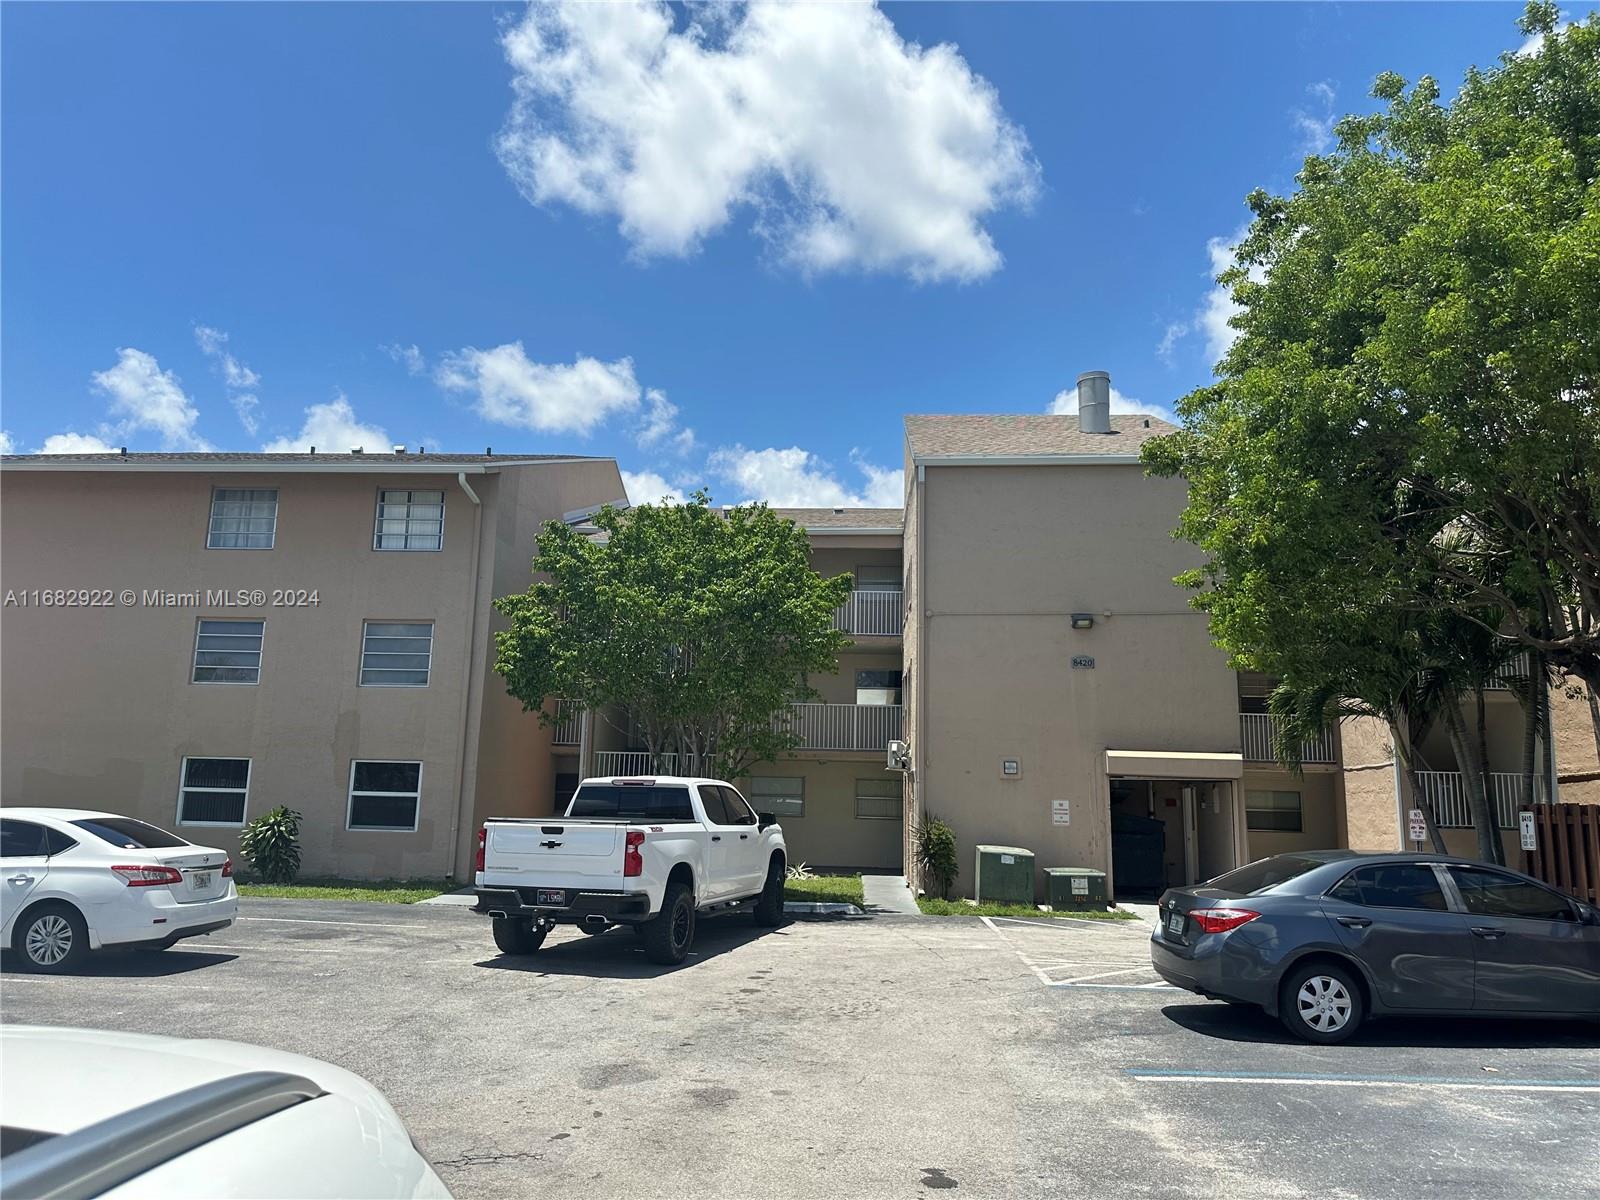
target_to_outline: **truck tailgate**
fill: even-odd
[[[580,886],[583,880],[594,886],[605,886],[602,881],[621,878],[625,826],[619,824],[570,822],[555,818],[546,823],[534,824],[488,823],[485,850],[485,876],[515,877],[517,881],[553,883],[566,886]]]

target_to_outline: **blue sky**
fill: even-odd
[[[1365,108],[1378,71],[1436,75],[1449,95],[1465,69],[1518,46],[1518,4],[913,4],[734,10],[444,4],[160,5],[8,4],[4,10],[0,424],[17,452],[105,443],[137,450],[384,447],[615,454],[638,501],[705,483],[720,501],[897,503],[904,412],[1045,411],[1084,369],[1109,369],[1121,403],[1160,410],[1211,375],[1227,310],[1209,278],[1254,186],[1284,191],[1334,115]]]

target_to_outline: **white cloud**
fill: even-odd
[[[39,454],[79,454],[112,452],[117,449],[96,436],[67,432],[49,436],[35,452]]]
[[[683,495],[680,489],[672,484],[660,474],[648,471],[634,472],[623,470],[621,474],[630,504],[636,506],[661,502],[676,504],[683,502]]]
[[[472,395],[477,412],[486,420],[542,432],[589,433],[614,413],[632,411],[639,406],[641,389],[635,378],[631,358],[605,364],[591,357],[579,357],[572,365],[532,363],[519,340],[487,350],[470,347],[443,356],[434,376],[442,388]]]
[[[1542,50],[1546,35],[1542,33],[1535,33],[1527,38],[1521,46],[1514,52],[1516,57],[1526,58],[1538,55]],[[1571,27],[1576,21],[1567,21],[1558,25],[1555,32],[1559,33]]]
[[[202,352],[213,361],[223,378],[230,402],[241,424],[249,435],[254,436],[259,424],[256,412],[259,402],[253,390],[260,382],[260,376],[225,349],[230,335],[213,327],[197,324],[194,329],[195,340]]]
[[[1333,128],[1337,119],[1334,110],[1336,94],[1333,84],[1323,81],[1308,86],[1306,90],[1313,102],[1315,111],[1298,108],[1291,111],[1291,119],[1301,138],[1301,154],[1325,154],[1333,145]]]
[[[119,360],[113,368],[92,374],[94,386],[111,398],[110,416],[122,419],[109,430],[115,437],[148,429],[160,434],[162,449],[204,451],[211,446],[194,431],[199,413],[182,389],[178,378],[170,371],[162,371],[156,359],[146,352],[131,348],[118,348]]]
[[[898,507],[904,502],[903,470],[875,467],[856,451],[851,452],[851,461],[862,476],[862,486],[854,489],[838,480],[827,463],[801,447],[750,450],[738,445],[717,449],[708,460],[709,470],[738,489],[741,499],[761,500],[778,507]]]
[[[501,162],[531,204],[568,204],[586,213],[612,215],[638,254],[685,256],[746,208],[781,259],[807,272],[849,268],[903,272],[920,281],[983,278],[999,268],[1002,258],[982,221],[1000,208],[1030,203],[1040,174],[1024,133],[1006,117],[995,88],[972,71],[951,44],[927,48],[903,41],[888,18],[873,5],[757,3],[738,9],[694,8],[686,28],[674,32],[674,12],[658,1],[595,4],[570,1],[534,6],[501,39],[514,73],[514,103],[496,144]]]
[[[1140,414],[1158,417],[1164,421],[1172,422],[1176,419],[1170,410],[1159,405],[1149,404],[1126,396],[1113,386],[1110,390],[1110,412],[1114,414]],[[1077,389],[1073,387],[1061,390],[1054,398],[1047,411],[1059,415],[1076,415],[1080,409]]]
[[[14,440],[8,431],[0,430],[0,454],[11,454],[16,452]]]
[[[647,408],[643,423],[635,436],[640,447],[649,448],[664,447],[679,455],[687,454],[694,447],[696,440],[692,428],[678,428],[679,409],[659,389],[649,389],[645,394]]]
[[[1167,324],[1161,340],[1156,349],[1157,356],[1166,364],[1171,365],[1173,361],[1177,343],[1191,331],[1188,322],[1180,321]]]
[[[358,447],[369,453],[387,452],[392,444],[383,428],[359,422],[346,396],[341,391],[331,402],[306,407],[304,425],[297,435],[277,439],[262,446],[263,453],[306,453],[314,446],[322,453],[346,453]]]
[[[1230,287],[1215,282],[1197,310],[1191,328],[1205,336],[1207,352],[1213,364],[1223,358],[1240,334],[1229,322],[1243,310],[1233,299]],[[1248,232],[1247,224],[1242,226],[1229,238],[1216,237],[1208,240],[1209,273],[1213,279],[1233,266],[1235,251]],[[1266,277],[1265,269],[1258,264],[1249,267],[1247,275],[1253,282],[1263,282]]]
[[[393,360],[404,366],[409,375],[418,376],[424,373],[426,366],[424,357],[417,345],[402,346],[397,344],[387,344],[381,347]]]

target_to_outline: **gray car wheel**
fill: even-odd
[[[1353,1036],[1364,1020],[1364,1006],[1360,987],[1347,969],[1325,962],[1317,962],[1292,970],[1284,979],[1280,996],[1280,1020],[1290,1032],[1303,1039],[1324,1044],[1338,1044]]]
[[[31,970],[41,973],[63,973],[75,969],[89,953],[87,928],[80,914],[65,904],[49,904],[36,909],[18,926],[15,936],[15,947],[22,955]]]

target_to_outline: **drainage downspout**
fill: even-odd
[[[475,663],[479,650],[479,613],[482,506],[481,500],[468,483],[465,470],[457,473],[458,485],[474,506],[471,566],[472,590],[468,648],[464,658],[462,686],[463,694],[463,707],[457,742],[458,768],[457,797],[449,836],[450,858],[445,876],[454,879],[461,852],[459,841],[465,803],[467,729],[472,717],[472,683]]]

